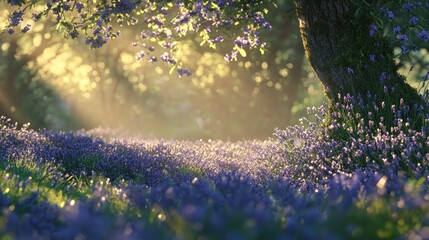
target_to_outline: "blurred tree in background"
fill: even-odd
[[[42,54],[45,49],[57,43],[48,38],[41,42],[41,32],[34,32],[28,35],[18,38],[12,37],[5,39],[0,38],[0,114],[21,123],[31,122],[33,127],[38,128],[49,127],[55,129],[72,129],[78,126],[82,126],[74,118],[66,102],[63,101],[55,90],[50,87],[40,76],[39,69],[35,62]]]
[[[278,8],[273,8],[269,17],[274,29],[262,35],[268,42],[266,54],[262,55],[258,51],[248,52],[248,58],[229,63],[224,61],[224,56],[231,49],[227,45],[215,50],[206,46],[199,46],[200,36],[192,36],[182,43],[178,54],[185,65],[194,70],[192,77],[180,78],[174,74],[168,74],[169,68],[163,64],[135,61],[135,46],[129,43],[133,41],[136,26],[130,26],[124,31],[121,39],[114,40],[103,48],[88,50],[87,46],[79,42],[65,40],[50,33],[52,25],[46,20],[35,25],[29,33],[2,37],[0,68],[5,69],[1,76],[1,114],[21,123],[30,122],[34,128],[45,128],[61,130],[75,129],[82,127],[88,128],[100,126],[114,128],[120,128],[131,133],[149,137],[182,138],[221,138],[225,139],[264,138],[271,136],[274,128],[278,127],[282,128],[295,123],[309,105],[319,105],[323,100],[319,84],[305,59],[293,4],[288,1],[278,0]],[[3,12],[2,18],[7,17],[7,13]]]

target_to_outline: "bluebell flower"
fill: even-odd
[[[423,30],[419,32],[417,36],[417,37],[422,39],[426,42],[428,42],[429,38],[429,33],[425,30]]]
[[[25,2],[25,0],[7,0],[7,3],[12,6],[22,6]]]
[[[176,64],[176,62],[172,56],[170,56],[170,54],[166,52],[165,52],[160,56],[161,60],[161,61],[172,64],[172,65]]]
[[[69,32],[70,36],[72,39],[76,39],[78,36],[78,31],[74,29],[75,30],[73,30]]]
[[[127,14],[132,12],[135,8],[137,4],[138,3],[134,0],[116,0],[114,3],[113,13],[118,14]]]
[[[106,42],[107,44],[108,38],[104,37],[103,37],[100,35],[96,35],[93,37],[88,37],[85,41],[86,44],[91,46],[91,48],[98,48],[102,47]]]
[[[404,43],[409,42],[409,39],[407,35],[405,34],[401,34],[399,37],[402,43],[403,42]]]
[[[395,14],[388,8],[382,8],[382,10],[387,16],[390,20],[393,20],[395,18]]]
[[[71,7],[68,3],[64,3],[66,4],[62,4],[61,7],[63,11],[69,11]]]
[[[219,36],[215,38],[210,40],[210,42],[215,43],[223,42],[224,40],[225,39],[221,36]]]
[[[401,29],[401,27],[400,26],[396,26],[394,29],[394,33],[398,35],[400,33]]]
[[[413,4],[409,3],[405,3],[405,5],[404,3],[402,7],[407,10],[411,11],[413,8],[414,7]]]
[[[419,20],[419,18],[414,16],[415,17],[413,17],[409,20],[411,24],[416,24]]]
[[[370,26],[370,36],[373,37],[376,33],[378,31],[378,27],[377,25],[372,23]]]
[[[402,53],[404,53],[404,54],[409,52],[409,50],[407,46],[403,45],[401,47]]]
[[[179,77],[186,76],[191,76],[191,74],[190,70],[181,68],[178,68],[177,71],[179,75]]]
[[[76,10],[79,12],[81,12],[84,6],[82,3],[78,2],[76,2],[75,5]]]
[[[22,29],[22,33],[23,31],[24,33],[29,31],[31,26],[30,24],[26,24],[26,26]]]
[[[24,12],[22,11],[14,11],[11,16],[10,19],[10,25],[12,26],[16,26],[20,24],[23,20],[23,16]]]

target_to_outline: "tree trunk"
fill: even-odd
[[[300,26],[300,30],[306,55],[314,70],[325,88],[326,93],[330,101],[330,109],[336,101],[338,94],[344,95],[348,93],[354,96],[359,96],[370,105],[374,101],[378,104],[384,101],[387,106],[399,104],[401,97],[407,105],[423,104],[423,100],[414,88],[407,84],[404,77],[398,74],[398,67],[393,58],[393,47],[383,35],[381,31],[371,37],[370,33],[371,17],[368,10],[361,16],[354,15],[358,7],[352,0],[295,0],[296,8]]]

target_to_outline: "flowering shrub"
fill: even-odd
[[[366,238],[429,237],[427,230],[429,215],[428,171],[426,125],[419,132],[409,128],[412,119],[404,120],[405,113],[401,106],[389,106],[397,109],[393,126],[386,129],[382,120],[374,118],[377,123],[363,122],[349,107],[360,100],[345,96],[338,104],[338,110],[350,111],[350,122],[336,122],[334,113],[330,127],[325,128],[327,110],[323,107],[310,109],[309,113],[315,120],[303,119],[301,125],[275,131],[275,139],[264,141],[225,142],[219,141],[169,141],[114,137],[111,131],[101,130],[73,133],[28,130],[26,126],[20,129],[3,118],[1,122],[0,141],[0,177],[2,181],[0,194],[0,233],[19,238],[74,238],[78,237],[116,239],[155,238],[160,239],[205,237],[214,239],[235,238],[299,238],[303,239]],[[349,138],[332,138],[328,132],[340,128]],[[427,116],[422,107],[422,116]]]

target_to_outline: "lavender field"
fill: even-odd
[[[377,111],[382,111],[385,106],[376,107],[369,123],[359,119],[359,113],[353,114],[353,105],[359,102],[347,95],[338,106],[340,110],[349,112],[350,122],[337,122],[333,114],[331,126],[324,128],[326,111],[324,107],[309,109],[309,120],[303,119],[302,124],[275,132],[273,138],[265,141],[243,141],[239,142],[150,140],[120,137],[112,131],[99,129],[72,133],[28,130],[27,126],[20,128],[4,118],[1,119],[0,144],[0,176],[1,180],[0,203],[0,233],[3,239],[392,239],[429,239],[428,147],[428,116],[423,107],[419,117],[425,120],[420,132],[410,127],[416,120],[409,119],[407,106],[390,106],[395,114],[392,126],[377,117]],[[340,130],[341,137],[332,137],[335,130]]]

